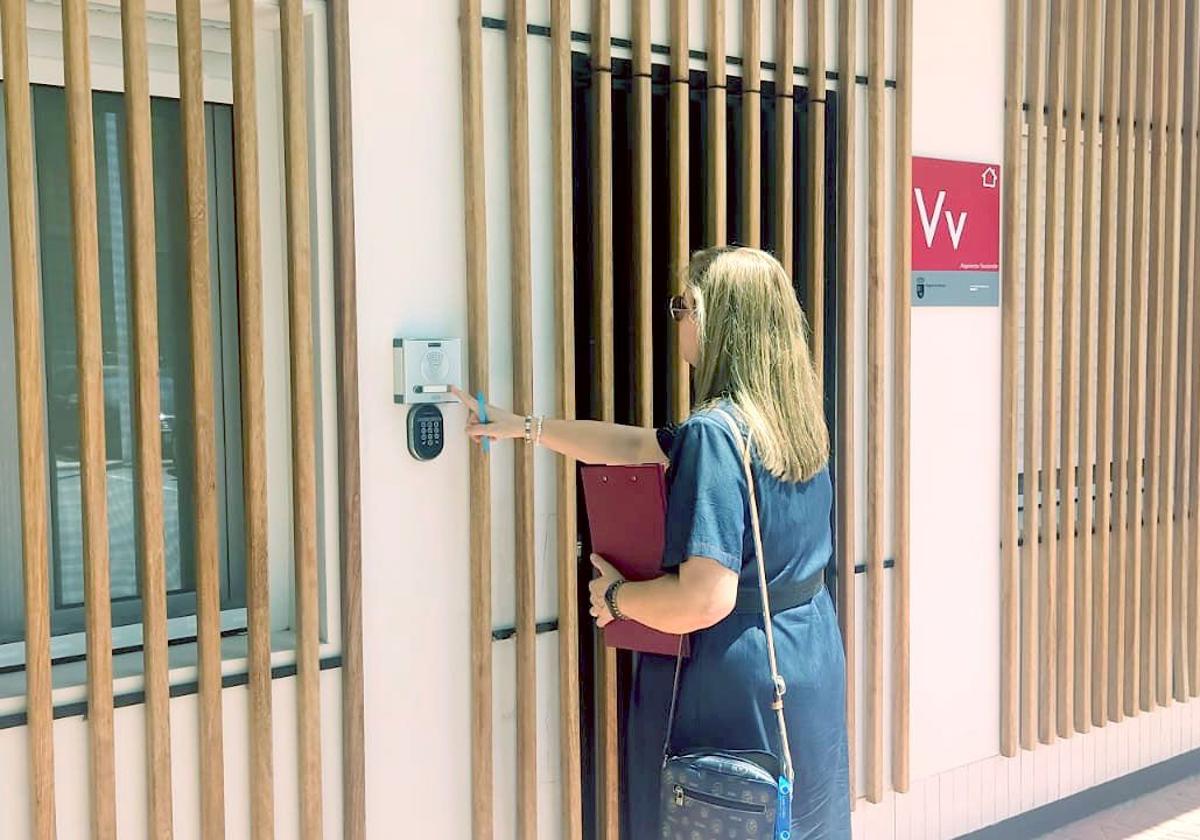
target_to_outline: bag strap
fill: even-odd
[[[713,412],[719,414],[729,427],[739,445],[748,489],[750,510],[766,644],[774,694],[771,706],[776,715],[782,754],[780,758],[784,777],[791,783],[794,777],[784,711],[783,697],[786,692],[786,684],[778,670],[773,634],[769,597],[762,546],[761,531],[755,486],[751,465],[751,453],[748,436],[744,437],[739,426],[729,414],[719,408]],[[664,765],[669,755],[671,739],[674,725],[682,664],[682,650],[683,640],[681,635],[674,677],[666,737],[664,743]]]

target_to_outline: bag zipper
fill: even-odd
[[[680,807],[684,805],[687,798],[710,805],[750,813],[765,813],[765,806],[752,804],[720,797],[675,785],[674,788],[675,804]]]

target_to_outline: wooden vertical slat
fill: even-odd
[[[596,360],[593,381],[593,398],[601,419],[613,421],[613,347],[612,160],[612,105],[610,7],[609,0],[598,0],[593,5],[592,35],[593,135],[591,166],[595,191],[593,202],[593,220],[595,301],[593,319],[596,347]]]
[[[0,7],[2,41],[11,268],[19,452],[25,629],[26,733],[29,773],[28,788],[32,840],[52,840],[56,835],[50,618],[49,496],[47,486],[46,410],[43,381],[44,360],[33,155],[32,115],[26,22],[26,0],[4,0]]]
[[[649,4],[633,3],[633,93],[635,114],[633,191],[634,207],[633,252],[633,289],[635,305],[634,356],[637,422],[648,428],[654,423],[653,344],[653,302],[652,199],[653,192],[651,142],[652,133],[651,112],[651,42]]]
[[[235,194],[237,239],[241,394],[243,438],[246,581],[249,647],[251,834],[257,840],[274,837],[274,819],[270,639],[271,634],[267,532],[262,276],[253,0],[231,0],[231,37],[234,90]]]
[[[688,34],[688,0],[671,0],[671,57],[669,108],[669,166],[670,284],[673,295],[682,294],[686,278],[690,244],[689,225],[689,61]],[[672,419],[680,423],[690,411],[690,382],[689,367],[682,357],[679,342],[679,325],[671,321],[670,387]]]
[[[843,200],[838,203],[838,375],[838,426],[836,458],[837,479],[836,522],[838,615],[846,661],[846,714],[849,737],[849,773],[852,806],[856,800],[857,704],[856,582],[855,569],[859,551],[856,544],[857,528],[855,435],[857,398],[856,375],[857,321],[857,201]],[[838,195],[848,197],[857,195],[858,95],[856,82],[858,21],[858,0],[844,0],[839,6],[839,124]]]
[[[1181,575],[1185,560],[1176,553],[1176,477],[1175,473],[1178,388],[1176,377],[1178,365],[1181,223],[1181,188],[1184,51],[1186,47],[1184,37],[1186,20],[1183,0],[1172,0],[1172,21],[1169,36],[1171,44],[1170,84],[1165,123],[1167,140],[1166,151],[1169,156],[1166,182],[1167,220],[1165,235],[1164,291],[1163,382],[1162,439],[1165,450],[1160,491],[1160,608],[1157,698],[1159,705],[1168,705],[1173,699],[1184,700],[1187,696],[1182,646],[1179,642],[1180,621],[1185,616]]]
[[[62,6],[70,186],[80,424],[80,449],[88,688],[87,692],[90,772],[90,821],[92,838],[115,838],[115,768],[113,722],[112,644],[106,485],[106,448],[102,361],[101,315],[95,163],[94,157],[87,7],[85,0],[66,0]]]
[[[338,388],[339,512],[342,655],[342,757],[343,832],[346,840],[366,840],[365,777],[365,745],[362,632],[361,465],[359,411],[353,158],[349,26],[348,2],[329,4],[328,44],[330,60],[331,159],[332,164],[336,354]]]
[[[508,56],[509,172],[509,210],[511,258],[513,385],[513,411],[525,417],[534,413],[533,372],[533,326],[531,272],[527,13],[525,0],[508,0],[506,36]],[[522,440],[514,441],[514,570],[516,609],[516,745],[517,837],[530,840],[537,837],[537,718],[535,542],[534,533],[534,481],[533,444]]]
[[[1077,608],[1084,601],[1076,587],[1085,577],[1076,570],[1076,488],[1082,485],[1076,476],[1078,428],[1078,404],[1076,400],[1079,380],[1080,334],[1079,288],[1082,254],[1082,229],[1085,223],[1080,217],[1083,156],[1082,144],[1084,27],[1083,0],[1071,0],[1064,4],[1067,20],[1063,103],[1066,113],[1064,211],[1061,320],[1062,326],[1060,428],[1061,440],[1059,481],[1060,507],[1059,528],[1061,532],[1058,572],[1058,690],[1056,704],[1059,737],[1070,737],[1075,727],[1076,686],[1087,681],[1076,679],[1076,647],[1081,634],[1077,619]]]
[[[910,703],[910,586],[911,576],[909,542],[910,505],[910,366],[911,274],[912,112],[912,63],[913,15],[912,0],[897,0],[896,37],[896,162],[893,291],[894,328],[893,391],[894,395],[893,448],[893,495],[894,559],[893,582],[894,610],[892,672],[893,687],[892,732],[893,741],[892,762],[893,788],[900,794],[909,789],[910,738],[909,733]]]
[[[885,543],[883,510],[885,481],[884,466],[885,431],[884,426],[884,305],[886,276],[889,268],[886,251],[886,225],[884,55],[884,0],[868,0],[868,205],[867,258],[868,262],[867,313],[867,474],[868,496],[867,519],[867,568],[868,604],[866,650],[866,796],[871,803],[878,803],[883,797],[884,637],[884,557]]]
[[[612,148],[612,102],[610,8],[609,0],[595,0],[592,11],[592,77],[594,110],[592,147],[593,225],[594,262],[593,269],[593,329],[595,352],[593,370],[593,413],[598,419],[613,423],[615,416],[613,311]],[[597,741],[599,752],[597,784],[599,837],[609,840],[619,837],[620,795],[617,712],[617,668],[615,650],[604,645],[601,634],[595,633],[597,672]]]
[[[1164,564],[1160,555],[1161,476],[1163,460],[1160,416],[1163,409],[1163,339],[1165,335],[1165,281],[1167,144],[1167,104],[1170,81],[1168,71],[1170,54],[1168,37],[1170,0],[1160,0],[1155,37],[1154,87],[1149,128],[1151,165],[1149,229],[1146,244],[1148,263],[1147,357],[1146,382],[1145,437],[1145,481],[1143,585],[1141,705],[1143,709],[1151,709],[1165,688],[1158,680],[1162,622],[1166,618]]]
[[[1122,82],[1120,120],[1117,249],[1117,342],[1115,360],[1116,403],[1114,428],[1116,457],[1113,464],[1114,506],[1112,577],[1110,584],[1111,621],[1113,629],[1111,637],[1109,718],[1118,723],[1126,716],[1127,655],[1131,632],[1129,600],[1135,588],[1130,540],[1133,496],[1130,490],[1131,426],[1133,347],[1132,340],[1134,288],[1133,269],[1134,185],[1137,162],[1135,145],[1137,115],[1138,39],[1142,25],[1140,0],[1132,0],[1125,10],[1122,44]]]
[[[1132,343],[1132,249],[1135,121],[1137,65],[1137,40],[1141,21],[1140,0],[1129,0],[1128,5],[1121,4],[1125,14],[1121,41],[1120,130],[1118,157],[1115,308],[1116,313],[1114,444],[1115,458],[1112,468],[1113,490],[1110,578],[1110,672],[1108,704],[1109,719],[1119,723],[1125,716],[1125,700],[1128,600],[1133,588],[1132,574],[1128,568],[1132,557],[1129,544],[1131,496],[1129,490],[1130,426]]]
[[[471,824],[473,840],[489,840],[493,835],[494,772],[492,699],[491,508],[490,455],[483,446],[471,447],[469,470],[471,517],[470,543],[471,671]],[[461,0],[459,25],[461,38],[467,315],[468,341],[468,375],[472,393],[488,394],[489,378],[488,294],[483,120],[481,19],[480,0]]]
[[[302,0],[283,0],[280,6],[281,29],[285,188],[292,442],[293,555],[295,585],[300,833],[305,840],[320,838],[323,832],[322,811],[319,620],[317,548],[316,420],[312,322],[312,259],[310,231],[307,87]]]
[[[1039,436],[1041,428],[1039,373],[1041,310],[1040,256],[1043,242],[1041,190],[1043,111],[1046,84],[1045,67],[1046,0],[1031,0],[1030,11],[1032,22],[1029,44],[1032,65],[1028,68],[1026,96],[1028,103],[1025,282],[1024,300],[1025,314],[1023,453],[1024,515],[1022,564],[1022,641],[1021,744],[1026,749],[1032,749],[1043,717],[1039,712],[1038,646],[1040,603],[1038,596],[1039,519],[1040,459]]]
[[[794,56],[795,0],[776,0],[775,56],[776,60],[775,83],[777,126],[776,152],[772,178],[775,183],[774,223],[777,231],[775,249],[777,256],[795,283],[794,272],[794,212],[793,208],[794,138]],[[856,0],[845,0],[850,4]]]
[[[1187,654],[1188,697],[1200,695],[1200,638],[1197,633],[1200,628],[1200,565],[1194,557],[1200,543],[1200,519],[1195,502],[1200,483],[1200,473],[1197,468],[1200,451],[1200,386],[1193,385],[1191,376],[1184,378],[1184,403],[1186,412],[1181,434],[1183,445],[1180,466],[1183,477],[1180,485],[1181,553],[1186,558],[1187,620],[1184,631]],[[1189,112],[1184,124],[1184,139],[1189,167],[1185,193],[1188,199],[1187,227],[1183,245],[1183,276],[1187,280],[1188,306],[1182,364],[1192,366],[1200,356],[1196,346],[1200,338],[1200,286],[1196,279],[1200,241],[1200,132],[1200,50],[1191,49],[1188,71],[1190,98]],[[1200,13],[1192,11],[1187,41],[1194,45],[1200,37]]]
[[[551,8],[552,68],[551,85],[554,270],[558,416],[567,420],[575,418],[575,371],[573,181],[571,110],[572,85],[570,27],[570,0],[555,0]],[[576,489],[575,461],[559,455],[556,462],[558,607],[558,635],[562,836],[568,840],[582,840],[581,750],[578,644]]]
[[[761,242],[761,52],[759,40],[761,21],[760,0],[742,0],[743,64],[741,168],[741,214],[739,236],[741,243],[751,247],[759,247]],[[647,4],[634,4],[642,8]]]
[[[708,0],[708,62],[706,176],[706,245],[724,245],[727,241],[727,173],[726,82],[725,9],[724,0]]]
[[[636,377],[635,418],[639,425],[650,429],[654,423],[654,407],[652,301],[653,282],[652,223],[652,197],[653,189],[651,155],[651,33],[649,3],[632,3],[633,26],[633,52],[635,131],[633,200],[634,204],[633,295],[635,302],[635,332],[633,359]]]
[[[1003,203],[1001,268],[1002,272],[1002,338],[1001,533],[1002,549],[1001,582],[1001,698],[1000,747],[1002,755],[1011,757],[1017,754],[1019,738],[1021,678],[1020,660],[1022,585],[1018,559],[1017,462],[1018,434],[1017,353],[1019,298],[1019,266],[1020,162],[1024,114],[1022,109],[1025,60],[1026,18],[1024,0],[1007,0],[1005,123],[1002,199]]]
[[[1128,601],[1130,608],[1126,642],[1127,654],[1125,696],[1127,712],[1135,715],[1139,708],[1148,708],[1150,695],[1144,684],[1149,673],[1148,667],[1141,662],[1149,656],[1148,632],[1152,626],[1153,591],[1147,584],[1149,565],[1142,545],[1145,537],[1143,482],[1146,448],[1146,379],[1150,265],[1149,252],[1151,194],[1150,189],[1151,91],[1139,87],[1135,156],[1135,188],[1132,257],[1133,303],[1131,337],[1134,356],[1131,379],[1130,457],[1127,488],[1132,497],[1129,516],[1132,584]],[[1150,38],[1143,36],[1140,40],[1138,78],[1147,83],[1152,74]],[[1155,14],[1155,2],[1145,4],[1144,18],[1147,33],[1151,32]]]
[[[1116,577],[1111,572],[1110,559],[1121,555],[1113,550],[1121,525],[1113,518],[1113,428],[1115,361],[1118,194],[1118,143],[1122,62],[1121,58],[1123,1],[1106,0],[1104,18],[1104,56],[1103,104],[1093,110],[1102,131],[1099,254],[1099,294],[1096,408],[1096,500],[1092,667],[1092,722],[1100,727],[1108,722],[1110,703],[1109,687],[1111,626],[1119,620],[1120,610],[1110,609],[1110,590]]]
[[[195,449],[194,510],[199,702],[200,814],[202,837],[221,838],[225,832],[220,605],[220,562],[218,503],[216,484],[216,445],[209,240],[208,187],[203,80],[200,0],[179,0],[176,13],[179,56],[181,133],[183,143],[185,200],[187,207],[189,324],[194,414],[193,445]]]
[[[138,539],[138,580],[142,611],[146,742],[148,833],[157,839],[173,836],[167,633],[162,447],[159,390],[159,360],[153,168],[151,141],[150,99],[144,0],[127,0],[121,4],[124,95],[126,110],[126,165],[129,181],[129,233],[134,365],[134,415],[136,462],[135,492]]]
[[[825,17],[826,0],[808,0],[808,55],[807,60],[809,89],[808,108],[809,195],[806,210],[809,254],[806,269],[808,288],[808,313],[814,366],[819,384],[824,381],[825,287],[825,139],[826,96]],[[882,39],[878,50],[885,51]]]
[[[1100,254],[1098,216],[1098,172],[1100,161],[1101,90],[1104,25],[1102,4],[1079,2],[1079,34],[1084,71],[1078,105],[1082,112],[1083,171],[1082,176],[1082,231],[1078,260],[1072,259],[1072,267],[1080,292],[1081,337],[1079,343],[1080,357],[1077,369],[1080,383],[1078,451],[1076,455],[1078,471],[1073,483],[1078,492],[1078,511],[1076,577],[1074,719],[1076,732],[1087,733],[1092,725],[1094,616],[1097,602],[1096,537],[1093,532],[1096,504],[1092,484],[1098,481],[1095,428],[1098,383],[1090,376],[1097,359],[1097,305],[1100,292]]]
[[[1066,2],[1052,2],[1054,17],[1049,30],[1049,78],[1046,102],[1048,117],[1046,128],[1045,229],[1043,281],[1043,331],[1041,351],[1043,400],[1042,405],[1042,453],[1040,634],[1040,670],[1039,737],[1042,743],[1052,743],[1059,728],[1058,707],[1063,694],[1058,672],[1061,627],[1059,598],[1060,558],[1058,542],[1058,493],[1060,486],[1058,425],[1059,395],[1058,364],[1060,350],[1061,309],[1057,305],[1061,275],[1061,228],[1058,218],[1061,196],[1058,180],[1061,165],[1063,117],[1063,78],[1065,70]]]

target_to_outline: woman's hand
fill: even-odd
[[[624,580],[623,576],[610,564],[597,554],[592,554],[590,559],[598,574],[589,584],[590,601],[591,605],[589,612],[596,620],[597,626],[602,628],[614,620],[609,610],[605,599],[605,595],[609,587],[616,581]]]
[[[478,401],[458,388],[452,386],[451,390],[454,395],[469,411],[468,423],[465,430],[468,436],[477,442],[483,439],[498,440],[523,438],[525,433],[524,418],[505,410],[490,404],[486,406],[487,423],[481,423],[479,419]]]

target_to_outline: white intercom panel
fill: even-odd
[[[445,403],[455,401],[450,388],[461,383],[461,339],[406,339],[395,338],[393,342],[393,352],[394,402],[398,404],[418,404]]]

